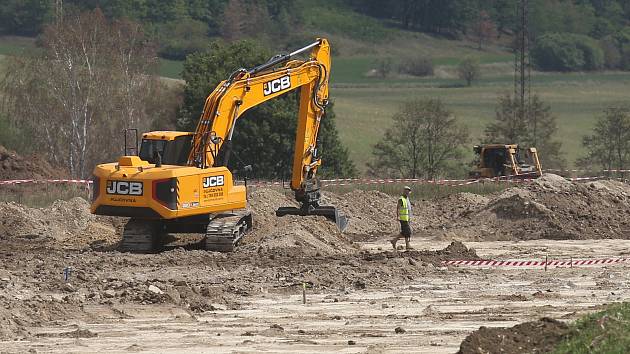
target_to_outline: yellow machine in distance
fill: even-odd
[[[207,98],[195,132],[156,131],[143,134],[138,156],[123,156],[115,163],[100,164],[94,169],[93,198],[91,209],[94,214],[131,217],[124,229],[121,245],[121,250],[147,252],[159,249],[166,233],[205,233],[205,246],[208,250],[231,251],[252,224],[252,214],[247,208],[246,186],[234,184],[232,173],[228,168],[233,134],[237,120],[248,109],[293,90],[300,89],[300,100],[292,172],[291,187],[302,207],[279,208],[276,215],[322,215],[336,222],[340,229],[345,228],[346,218],[332,206],[319,206],[320,194],[316,173],[321,163],[321,154],[317,146],[320,123],[328,103],[328,84],[331,64],[329,44],[326,39],[319,39],[314,43],[288,54],[276,55],[266,63],[251,69],[239,69],[218,85]],[[310,51],[310,57],[305,60],[295,60],[295,56]]]
[[[521,148],[516,144],[487,144],[483,145],[474,145],[473,150],[477,157],[475,164],[477,168],[469,173],[469,178],[489,178],[505,176],[520,178],[536,178],[542,176],[542,168],[538,156],[537,149],[533,147],[525,149]]]

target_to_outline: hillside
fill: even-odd
[[[154,14],[129,10],[131,16],[141,20],[161,43],[160,76],[179,79],[184,62],[177,57],[188,50],[203,50],[205,43],[213,38],[233,39],[254,37],[268,47],[275,47],[277,51],[296,48],[319,36],[329,38],[333,48],[332,94],[341,137],[360,171],[365,172],[365,164],[371,159],[371,147],[380,139],[392,116],[404,101],[414,98],[440,98],[471,131],[469,146],[479,142],[483,135],[485,125],[493,119],[498,95],[513,92],[513,81],[510,27],[504,24],[505,19],[512,11],[511,6],[501,10],[499,2],[488,2],[479,8],[487,9],[499,32],[479,50],[480,44],[469,29],[475,18],[456,11],[452,15],[460,16],[444,30],[430,30],[411,17],[406,25],[395,0],[385,1],[392,4],[389,15],[373,11],[373,1],[264,1],[256,8],[247,7],[238,26],[227,28],[226,21],[234,19],[231,7],[236,1],[214,1],[216,6],[202,14],[187,2],[183,23],[196,24],[206,20],[207,29],[200,32],[194,26],[170,28],[173,21],[167,17],[157,20]],[[533,72],[532,90],[551,106],[552,112],[558,119],[559,135],[569,167],[584,153],[580,138],[591,131],[596,119],[607,106],[623,104],[625,100],[623,93],[630,77],[627,72],[598,70],[591,72],[571,73]],[[595,36],[596,20],[605,18],[605,10],[628,14],[628,9],[607,10],[593,7],[593,19],[585,5],[568,5],[571,1],[556,1],[547,3],[533,2],[532,30],[539,34],[554,30],[576,31]],[[456,67],[463,57],[479,58],[483,77],[472,87],[464,87],[456,72]],[[417,77],[399,73],[397,67],[402,60],[427,56],[434,65],[433,76]],[[35,48],[34,38],[6,36],[0,38],[0,70],[4,55],[24,53]],[[583,30],[553,27],[549,20],[550,14],[567,17],[586,25]],[[382,62],[389,62],[392,70],[385,76],[373,75]],[[625,16],[611,20],[609,33],[628,21]],[[177,52],[171,44],[184,35],[186,50]],[[120,10],[103,2],[101,6],[106,14],[116,14]],[[68,1],[84,9],[93,6],[81,1]],[[160,35],[161,31],[168,31],[169,36]],[[262,30],[252,31],[258,25]],[[209,11],[220,11],[212,15]]]

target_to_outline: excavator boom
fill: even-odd
[[[319,185],[315,178],[317,170],[321,163],[317,142],[321,120],[324,116],[328,98],[328,83],[331,63],[329,43],[324,39],[319,39],[315,42],[289,54],[276,55],[267,62],[251,69],[239,69],[226,80],[220,83],[207,99],[197,127],[188,163],[203,168],[209,166],[227,166],[231,152],[232,138],[237,121],[246,110],[293,90],[300,89],[300,102],[295,139],[292,175],[290,186],[295,192],[296,199],[302,204],[300,208],[286,207],[278,209],[276,215],[317,215],[324,216],[334,221],[341,231],[346,228],[347,220],[333,207],[324,207],[319,205],[320,198]],[[310,59],[303,61],[293,60],[296,56],[310,50]],[[275,68],[283,63],[283,67]]]

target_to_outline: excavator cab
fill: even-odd
[[[193,133],[186,132],[164,131],[165,132],[156,131],[144,134],[140,147],[139,154],[140,159],[151,164],[159,164],[185,166],[187,162],[193,136]]]

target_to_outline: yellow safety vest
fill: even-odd
[[[402,206],[398,208],[398,219],[401,221],[409,221],[410,219],[410,211],[409,202],[407,198],[403,196],[402,195],[399,199],[402,203],[401,202]]]

